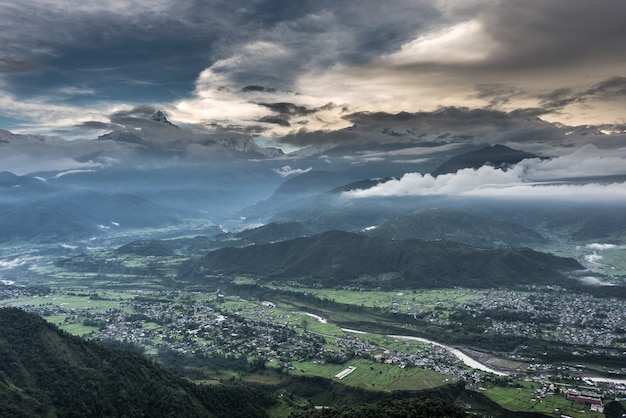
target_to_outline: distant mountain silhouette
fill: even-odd
[[[505,168],[518,163],[524,159],[531,158],[539,158],[537,155],[513,149],[506,146],[498,144],[473,151],[461,154],[454,157],[442,164],[431,173],[434,176],[450,173],[456,173],[459,169],[472,168],[477,169],[485,165],[489,165],[498,168]]]
[[[463,243],[469,245],[481,247],[512,246],[528,246],[532,244],[542,244],[548,241],[534,230],[503,220],[476,214],[456,210],[442,209],[427,209],[404,215],[402,215],[384,223],[370,232],[373,235],[385,236],[398,239],[408,239],[445,240]]]

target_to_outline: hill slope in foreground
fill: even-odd
[[[584,269],[577,261],[523,248],[482,249],[445,241],[400,240],[339,231],[331,231],[310,237],[241,248],[224,248],[208,253],[199,263],[195,273],[210,271],[231,274],[253,274],[263,276],[269,279],[298,279],[309,285],[321,285],[332,287],[349,285],[373,288],[440,288],[456,286],[483,288],[498,286],[567,284],[572,281],[563,273]]]
[[[36,315],[13,308],[0,308],[0,416],[38,417],[42,416],[55,417],[119,416],[132,417],[266,417],[265,409],[274,402],[270,396],[250,387],[208,386],[199,386],[177,377],[141,356],[132,352],[110,349],[65,333]]]

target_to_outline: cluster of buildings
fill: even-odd
[[[185,298],[182,294],[158,295],[143,294],[123,302],[117,307],[99,311],[90,307],[72,308],[50,302],[36,306],[23,307],[43,316],[65,316],[65,324],[77,323],[94,328],[86,337],[98,340],[115,340],[140,346],[150,353],[165,348],[185,354],[196,354],[216,352],[228,355],[252,357],[266,361],[275,361],[282,367],[293,370],[297,362],[311,360],[319,362],[342,363],[354,357],[360,357],[400,367],[417,367],[433,370],[457,380],[476,382],[484,381],[484,376],[468,369],[445,349],[427,344],[407,343],[407,352],[392,350],[373,344],[354,334],[324,335],[307,330],[305,325],[311,318],[305,313],[285,313],[277,309],[274,303],[266,301],[252,304],[243,302],[245,309],[229,303],[228,298],[218,297],[199,298],[195,296]]]
[[[44,316],[64,316],[67,324],[77,323],[93,328],[87,338],[122,341],[144,347],[146,351],[154,353],[163,348],[186,354],[218,353],[263,361],[274,361],[283,368],[294,370],[299,361],[343,363],[352,358],[359,357],[401,368],[416,367],[435,371],[455,381],[462,380],[475,387],[492,377],[467,368],[445,348],[416,341],[405,341],[403,348],[387,348],[352,330],[331,336],[310,330],[313,315],[302,312],[284,312],[271,301],[251,302],[221,295],[188,294],[181,292],[153,293],[139,293],[133,298],[111,304],[112,308],[100,311],[92,307],[72,308],[52,302],[24,308]],[[514,298],[504,298],[502,294],[488,296],[489,290],[483,298],[475,299],[463,307],[469,312],[496,309],[514,311],[524,309],[531,315],[537,313],[538,317],[554,316],[554,324],[570,324],[580,330],[583,326],[595,335],[607,335],[612,331],[601,328],[626,324],[626,313],[611,299],[598,299],[580,295],[567,295],[564,301],[543,293]],[[563,376],[576,374],[579,370],[563,365],[572,370],[556,370],[554,365],[539,363],[528,367],[528,371],[539,377],[556,373]],[[0,298],[19,298],[34,295],[26,289],[13,286],[0,286]],[[568,391],[566,396],[573,401],[601,406],[601,398],[582,392]],[[500,321],[502,332],[531,332],[513,321]],[[576,316],[562,304],[574,305],[581,314]]]
[[[470,314],[485,316],[485,332],[499,334],[530,337],[561,342],[569,344],[609,348],[626,348],[626,312],[623,308],[623,301],[611,298],[599,298],[584,294],[570,292],[560,289],[552,289],[548,291],[538,291],[525,293],[493,290],[486,292],[484,296],[467,303],[462,308]],[[499,311],[499,319],[490,318],[485,312]],[[511,313],[510,318],[502,319],[502,312]],[[515,316],[521,316],[524,320],[516,320]]]
[[[0,300],[9,299],[13,299],[36,296],[44,295],[49,293],[50,289],[45,287],[39,286],[32,287],[20,286],[15,285],[13,281],[1,279],[0,282]]]
[[[603,403],[601,395],[595,393],[587,392],[581,392],[575,389],[568,389],[565,394],[565,397],[569,400],[580,403],[587,404],[591,406],[596,406],[592,410],[602,413],[603,409],[599,408],[603,405]]]

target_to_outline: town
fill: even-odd
[[[555,363],[539,358],[527,358],[515,353],[490,363],[490,367],[500,368],[501,372],[491,373],[471,368],[443,345],[338,327],[314,314],[282,308],[280,303],[225,294],[179,291],[124,291],[72,289],[46,291],[41,287],[30,288],[4,284],[0,289],[0,305],[17,306],[40,315],[84,337],[105,343],[118,342],[160,359],[183,365],[190,377],[206,379],[236,369],[240,375],[267,369],[289,374],[311,373],[311,365],[322,366],[337,365],[328,376],[347,381],[356,368],[351,361],[356,360],[404,369],[419,368],[437,373],[445,381],[464,381],[469,389],[481,390],[489,386],[513,385],[520,381],[534,382],[537,386],[534,402],[542,402],[545,397],[562,396],[596,411],[601,411],[601,400],[626,396],[623,378],[626,368],[609,368],[600,372],[615,378],[592,380],[584,376],[590,371],[583,364]],[[373,294],[371,303],[382,304],[399,314],[424,318],[440,324],[465,327],[463,318],[473,318],[466,326],[474,326],[477,318],[483,318],[484,334],[522,335],[579,345],[575,354],[624,352],[624,337],[619,328],[625,319],[618,300],[597,298],[581,294],[563,294],[557,289],[528,292],[485,290],[447,289],[434,299],[434,307],[424,303],[424,309],[414,302],[414,294],[389,294],[385,300]],[[470,293],[471,300],[455,305],[456,298]],[[495,312],[501,312],[497,318],[489,317]]]

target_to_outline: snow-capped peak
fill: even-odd
[[[151,120],[164,124],[173,126],[177,126],[170,122],[162,111],[158,110],[151,118]]]

